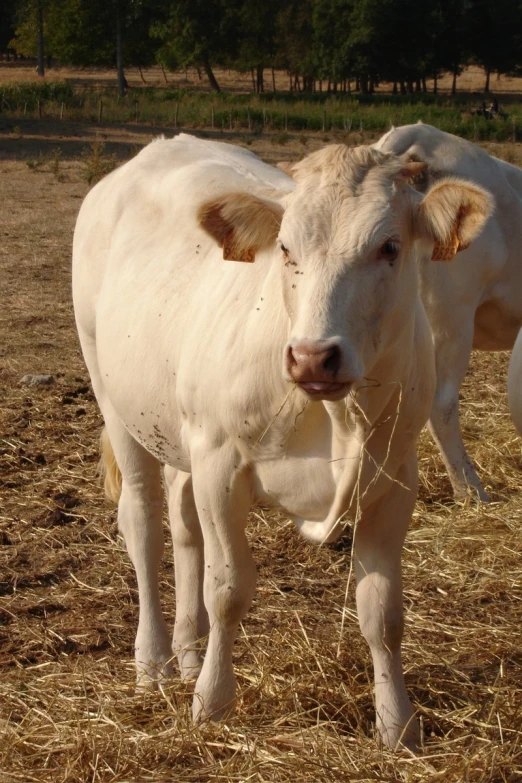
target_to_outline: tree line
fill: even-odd
[[[207,79],[213,91],[221,89],[214,69],[222,67],[251,72],[254,92],[276,89],[268,74],[281,69],[288,73],[290,90],[371,93],[380,82],[392,83],[394,92],[426,91],[426,80],[432,80],[435,93],[441,73],[453,73],[453,93],[462,69],[472,63],[485,68],[485,91],[489,91],[491,74],[515,73],[522,65],[522,0],[327,0],[121,0],[2,0],[0,7],[0,51],[38,58],[38,74],[43,75],[49,57],[64,65],[116,67],[120,94],[126,90],[125,68],[158,65],[166,72],[194,66]]]

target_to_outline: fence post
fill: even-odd
[[[64,102],[61,103],[60,116],[60,120],[63,120],[64,106]]]
[[[103,103],[100,99],[98,109],[98,123],[100,123],[102,122],[103,110]]]
[[[174,123],[174,127],[177,128],[178,126],[178,114],[179,104],[177,101],[175,105]]]

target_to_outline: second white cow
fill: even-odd
[[[186,676],[197,674],[193,710],[195,719],[219,718],[234,706],[236,688],[231,647],[254,594],[255,569],[245,533],[248,511],[257,502],[284,509],[307,537],[319,542],[336,539],[349,518],[355,521],[354,550],[358,618],[373,657],[377,727],[386,745],[416,747],[420,736],[403,677],[400,648],[403,630],[401,552],[417,491],[416,439],[429,414],[435,381],[431,335],[419,296],[415,256],[456,235],[470,243],[489,213],[489,198],[477,185],[442,180],[422,196],[407,183],[423,166],[365,147],[330,146],[295,165],[293,181],[242,149],[181,136],[155,142],[91,190],[82,207],[75,230],[73,283],[76,318],[84,355],[122,479],[117,518],[137,574],[140,608],[136,645],[138,678],[151,682],[169,673],[173,649]],[[163,551],[161,464],[166,464],[175,558],[177,608],[172,644],[161,612],[157,567]],[[113,453],[105,442],[109,464]]]
[[[487,189],[493,196],[496,207],[476,243],[458,255],[458,263],[431,263],[428,258],[420,259],[421,293],[433,334],[437,375],[437,387],[430,419],[430,429],[441,451],[456,497],[463,498],[471,487],[485,501],[488,497],[464,446],[459,421],[459,390],[467,370],[472,349],[492,351],[511,349],[522,323],[522,172],[517,168],[488,154],[474,144],[423,123],[391,129],[375,146],[379,150],[405,156],[405,160],[424,161],[428,166],[416,179],[416,188],[425,193],[436,183],[449,176],[464,177]]]

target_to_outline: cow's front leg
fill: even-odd
[[[160,600],[159,572],[164,546],[162,523],[163,507],[163,489],[161,483],[161,468],[159,462],[131,437],[108,402],[100,393],[99,399],[112,449],[122,476],[122,488],[118,506],[118,525],[125,541],[126,547],[135,569],[139,596],[139,619],[135,645],[135,654],[138,688],[152,688],[172,672],[171,662],[172,654],[168,630],[162,612]],[[109,452],[104,450],[104,457]]]
[[[239,624],[249,610],[255,587],[255,566],[245,534],[245,527],[251,499],[249,482],[244,472],[234,466],[240,464],[233,445],[227,444],[217,449],[202,447],[191,452],[194,495],[203,534],[205,558],[204,569],[204,601],[208,614],[210,627],[204,663],[196,684],[193,707],[194,720],[220,719],[232,710],[235,704],[236,686],[232,663],[232,649]]]
[[[196,678],[200,672],[203,658],[202,654],[203,640],[208,635],[208,616],[205,608],[203,595],[204,557],[203,539],[192,488],[192,477],[188,474],[165,467],[165,480],[168,492],[169,515],[173,542],[176,586],[176,614],[173,639],[173,651],[177,655],[182,678]]]
[[[474,467],[467,453],[461,432],[459,412],[459,391],[469,365],[473,339],[473,313],[468,313],[466,318],[453,327],[450,334],[445,330],[440,334],[434,333],[434,340],[437,382],[429,424],[430,431],[439,448],[451,482],[455,499],[464,499],[471,489],[484,501],[488,501],[488,496]]]
[[[377,728],[385,745],[395,748],[401,745],[415,751],[419,745],[419,728],[405,687],[401,656],[401,645],[403,630],[401,559],[402,548],[417,494],[417,470],[416,457],[413,451],[406,463],[398,472],[397,479],[391,490],[365,512],[357,524],[354,543],[354,559],[357,582],[356,596],[358,616],[361,630],[370,647],[374,665],[376,720]]]

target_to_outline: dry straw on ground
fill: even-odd
[[[349,536],[338,546],[317,548],[305,543],[282,517],[262,509],[251,514],[249,533],[259,571],[257,595],[234,648],[240,695],[237,714],[224,725],[194,727],[190,720],[191,685],[175,679],[158,694],[135,694],[132,658],[138,608],[135,578],[117,532],[114,511],[104,503],[95,471],[100,420],[75,339],[69,289],[70,241],[75,215],[87,187],[81,176],[81,163],[63,160],[60,180],[50,170],[31,170],[22,162],[0,161],[0,276],[3,297],[0,312],[0,783],[201,782],[332,783],[336,781],[410,781],[414,783],[514,783],[522,779],[522,473],[521,446],[507,415],[505,386],[506,354],[476,356],[463,391],[463,425],[467,444],[495,502],[488,506],[453,505],[440,459],[426,434],[419,450],[423,484],[404,554],[406,629],[403,654],[407,683],[423,725],[424,755],[418,758],[380,750],[373,735],[372,677],[368,651],[358,629],[350,586],[339,657],[337,653],[350,555]],[[162,582],[166,613],[172,621],[174,593],[171,553],[167,547]],[[49,388],[20,386],[19,379],[29,372],[54,374],[58,382]]]

